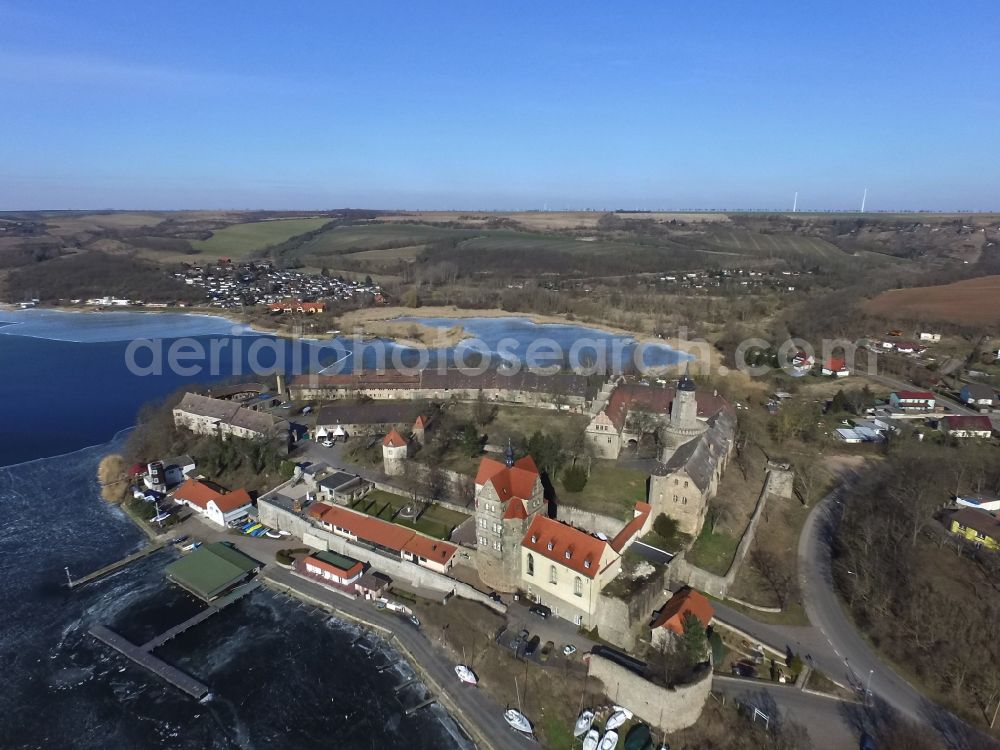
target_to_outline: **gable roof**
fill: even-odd
[[[385,437],[383,441],[383,445],[389,447],[406,447],[407,442],[394,427]]]
[[[604,410],[617,431],[621,431],[625,426],[628,413],[633,410],[657,414],[668,414],[675,395],[675,387],[650,386],[639,383],[621,383],[612,393]],[[698,418],[706,419],[727,408],[729,403],[718,393],[706,390],[696,390],[695,394]]]
[[[992,386],[982,383],[969,383],[963,386],[963,390],[968,394],[968,397],[978,400],[994,400],[996,397],[996,392]]]
[[[640,501],[635,504],[634,516],[610,542],[612,549],[620,553],[622,550],[642,528],[651,513],[652,507],[649,503]]]
[[[189,478],[174,491],[174,499],[188,502],[206,511],[209,502],[213,502],[224,514],[253,503],[252,499],[246,489],[240,489],[229,492],[225,492],[197,479]]]
[[[824,369],[836,372],[842,371],[847,369],[845,359],[841,358],[830,358],[823,365]]]
[[[665,628],[679,635],[683,635],[683,625],[684,615],[690,612],[699,620],[704,627],[708,627],[714,615],[714,609],[706,597],[699,592],[689,587],[684,587],[676,592],[666,603],[651,625],[651,629]]]
[[[228,421],[240,408],[238,403],[210,397],[187,391],[174,409],[220,421]]]
[[[523,547],[591,579],[595,578],[600,570],[601,561],[610,544],[585,532],[542,515],[535,515],[521,543]]]
[[[962,508],[951,515],[951,520],[956,521],[964,527],[972,529],[996,540],[1000,541],[1000,520],[987,511],[974,508]]]
[[[902,400],[915,400],[920,401],[935,400],[935,394],[928,391],[917,391],[904,390],[895,392],[897,399]]]
[[[987,416],[981,415],[948,415],[943,418],[946,429],[950,431],[954,430],[973,431],[987,431],[992,432],[993,428],[991,420]]]
[[[508,468],[505,463],[486,457],[482,458],[475,480],[476,486],[490,484],[494,487],[501,502],[505,503],[509,500],[516,498],[523,500],[529,499],[533,495],[536,483],[540,480],[540,475],[534,460],[529,456],[524,456],[516,461],[512,467]]]

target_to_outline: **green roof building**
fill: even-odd
[[[212,601],[251,577],[262,567],[261,563],[245,554],[229,544],[222,542],[216,542],[201,547],[167,566],[166,575],[168,579],[206,601]]]

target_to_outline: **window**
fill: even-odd
[[[679,498],[677,494],[673,495],[673,502],[677,503],[679,500]]]
[[[679,479],[674,478],[674,484],[676,487],[679,483]]]
[[[550,573],[549,580],[551,584],[557,584],[557,569],[555,565],[551,565],[550,568]]]
[[[684,483],[684,488],[688,488],[690,482],[686,481]]]
[[[682,500],[682,504],[684,504],[686,505],[688,501],[687,497],[683,497]]]
[[[582,579],[578,575],[574,581],[574,594],[579,597],[582,597],[583,593]]]
[[[534,560],[533,555],[529,553],[527,556],[527,575],[532,576],[534,575]]]
[[[499,551],[503,548],[501,546],[501,542],[497,541],[494,541],[492,546],[495,550]]]
[[[487,543],[487,538],[484,536],[479,536],[479,544],[485,546]]]
[[[487,522],[485,518],[480,518],[479,520],[479,524],[480,528],[486,528],[487,526]]]

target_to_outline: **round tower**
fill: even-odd
[[[404,474],[404,465],[408,452],[408,442],[394,429],[384,438],[382,447],[383,459],[383,472],[389,476],[398,476]]]

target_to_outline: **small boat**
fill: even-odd
[[[652,750],[652,741],[651,734],[648,724],[642,723],[633,726],[626,735],[624,743],[624,750]]]
[[[590,729],[583,740],[582,750],[598,750],[600,739],[600,733],[595,729]]]
[[[269,538],[276,539],[280,539],[281,537],[280,533],[275,532],[270,530],[269,530],[264,534]]]
[[[191,551],[201,546],[201,542],[193,542],[188,544],[181,547],[181,551]]]
[[[615,710],[608,719],[605,725],[605,730],[614,730],[620,727],[633,716],[629,710],[623,710],[615,706]]]
[[[580,737],[586,734],[591,728],[595,716],[594,712],[588,709],[584,709],[580,714],[575,724],[573,732],[574,737]]]
[[[616,731],[612,730],[605,733],[599,745],[599,750],[613,750],[616,748],[618,741],[618,734]]]
[[[280,530],[278,533],[281,537],[290,536],[292,532],[285,530]]]
[[[477,685],[478,679],[474,672],[471,669],[464,665],[456,665],[454,669],[459,679],[464,683],[473,685]]]
[[[510,726],[519,731],[529,734],[533,733],[532,725],[528,719],[519,711],[515,709],[507,709],[504,713],[504,718]]]

